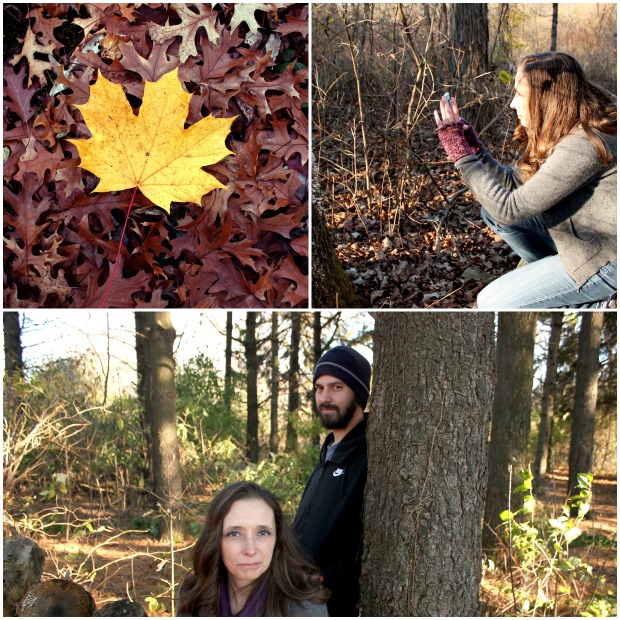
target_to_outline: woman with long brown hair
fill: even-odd
[[[204,528],[192,551],[193,570],[187,575],[180,589],[177,616],[328,616],[326,602],[329,592],[322,586],[318,568],[312,564],[290,532],[278,501],[270,491],[253,482],[238,482],[224,488],[215,497],[209,508]]]
[[[523,151],[515,166],[505,167],[494,160],[482,145],[472,126],[461,117],[455,100],[442,97],[435,117],[438,135],[448,155],[481,205],[481,218],[525,261],[525,265],[497,279],[479,293],[477,306],[486,309],[584,307],[601,307],[615,297],[617,289],[617,231],[616,108],[607,94],[588,80],[578,62],[565,52],[547,52],[525,56],[515,75],[515,94],[510,106],[516,111],[518,122],[514,137]]]

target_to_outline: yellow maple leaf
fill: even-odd
[[[201,196],[217,188],[226,188],[215,177],[203,171],[201,167],[216,163],[233,152],[226,147],[225,139],[235,118],[216,118],[209,115],[184,130],[191,95],[183,90],[175,70],[163,76],[156,82],[146,82],[143,99],[138,116],[134,115],[121,86],[112,83],[100,76],[92,87],[89,102],[78,106],[93,137],[86,140],[68,140],[77,146],[81,160],[80,166],[99,177],[100,182],[93,192],[117,191],[138,187],[142,193],[157,205],[168,211],[171,202],[192,202],[200,204]]]

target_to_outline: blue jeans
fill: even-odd
[[[596,303],[604,301],[617,291],[617,261],[612,261],[603,266],[580,287],[576,283],[563,267],[555,245],[541,216],[537,216],[513,226],[503,226],[496,223],[482,207],[481,215],[486,224],[508,244],[527,264],[502,276],[481,290],[477,298],[478,309],[545,308],[563,308],[596,307]]]

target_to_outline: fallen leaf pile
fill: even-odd
[[[4,307],[97,307],[108,288],[134,186],[139,187],[122,244],[119,266],[106,301],[108,307],[307,307],[308,255],[307,214],[308,138],[307,115],[307,4],[169,4],[4,4]],[[124,104],[124,123],[129,122],[134,135],[128,142],[115,136],[116,116]],[[181,159],[177,151],[180,135],[193,136]],[[116,103],[96,109],[99,90]],[[154,194],[147,177],[162,190]],[[194,189],[172,194],[170,188],[188,188]],[[165,105],[183,106],[170,114]]]
[[[475,308],[477,293],[488,283],[516,266],[519,259],[502,240],[491,231],[481,219],[479,206],[452,163],[448,161],[435,134],[431,116],[421,123],[416,135],[414,148],[404,140],[399,132],[389,135],[380,126],[370,125],[367,129],[367,139],[372,166],[370,207],[364,188],[361,137],[357,134],[358,156],[355,164],[343,157],[343,153],[354,153],[354,147],[341,107],[329,107],[323,118],[325,132],[315,132],[315,141],[321,143],[321,159],[317,166],[322,202],[335,243],[338,257],[364,306],[375,308]],[[486,142],[492,152],[499,153],[504,146],[500,138],[494,146]],[[511,162],[512,153],[505,153],[498,159]],[[504,125],[512,123],[508,113]]]

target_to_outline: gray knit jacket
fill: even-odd
[[[617,135],[598,134],[605,140],[613,154],[613,160],[608,166],[604,165],[584,130],[580,129],[560,140],[536,173],[524,183],[516,166],[506,167],[498,163],[483,147],[478,155],[469,155],[458,160],[455,165],[478,201],[499,225],[511,226],[540,213],[556,245],[563,266],[580,287],[603,266],[617,257]]]

